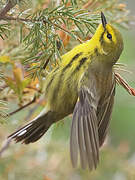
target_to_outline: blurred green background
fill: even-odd
[[[71,165],[69,153],[69,146],[70,126],[71,122],[70,117],[66,118],[62,123],[58,123],[49,130],[46,135],[37,142],[33,144],[27,145],[11,143],[7,150],[3,154],[0,160],[0,180],[135,180],[135,97],[131,96],[121,87],[117,86],[114,109],[108,137],[107,142],[101,150],[100,155],[100,163],[96,171],[90,172],[87,170],[83,170],[79,168],[73,169]],[[135,87],[135,24],[132,24],[130,29],[128,31],[124,30],[121,30],[123,35],[124,41],[125,46],[124,51],[120,59],[122,63],[128,64],[128,69],[133,71],[133,74],[125,73],[122,75],[128,80],[129,84]],[[18,128],[18,124],[22,125],[27,114],[28,110],[24,110],[20,112],[8,119],[8,123],[0,127],[0,144],[2,147],[7,136],[17,128]],[[131,14],[134,15],[135,7],[135,1],[128,0],[130,1],[126,1],[128,7],[131,11]],[[13,109],[15,108],[13,104]],[[10,108],[11,111],[11,105]]]

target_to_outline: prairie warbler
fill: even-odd
[[[119,58],[123,49],[123,41],[120,32],[111,25],[107,23],[106,19],[103,13],[101,11],[101,17],[102,23],[98,27],[93,37],[87,42],[79,45],[72,49],[61,57],[62,61],[59,67],[57,67],[47,76],[44,88],[45,99],[46,103],[44,110],[31,122],[9,136],[9,138],[17,140],[16,142],[22,141],[26,144],[33,143],[43,136],[44,134],[52,124],[62,119],[73,112],[70,141],[70,149],[71,159],[73,167],[77,167],[78,157],[79,153],[82,168],[87,168],[91,169],[96,168],[99,161],[99,148],[104,142],[108,129],[109,122],[111,117],[112,109],[114,101],[115,89],[115,81],[114,77],[113,66]]]

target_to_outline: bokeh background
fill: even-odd
[[[71,117],[66,118],[63,122],[58,123],[49,129],[46,135],[37,142],[33,144],[27,145],[11,143],[9,146],[0,158],[0,180],[135,180],[135,97],[131,96],[121,87],[117,86],[114,108],[108,138],[107,136],[107,141],[101,149],[100,154],[100,163],[96,171],[90,172],[86,169],[85,171],[78,167],[77,169],[73,169],[71,165],[69,153],[69,141],[70,131]],[[119,61],[128,65],[128,69],[132,71],[132,74],[128,73],[123,73],[123,75],[128,82],[131,86],[135,87],[135,24],[133,23],[128,31],[121,29],[122,34],[124,39],[125,48],[123,53]],[[22,111],[9,118],[6,124],[0,126],[0,143],[1,147],[4,145],[6,137],[12,132],[24,123],[24,119],[27,119],[27,113],[32,108]],[[129,10],[131,11],[131,15],[135,16],[135,1],[128,0],[123,2],[127,4]],[[9,105],[10,110],[15,109],[14,103]],[[40,109],[38,109],[37,114]]]

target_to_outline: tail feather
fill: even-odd
[[[45,133],[45,132],[49,129],[44,126],[41,126],[35,130],[34,129],[34,133],[33,131],[29,136],[26,137],[24,143],[25,141],[25,144],[33,143],[34,142],[41,138]]]
[[[51,113],[53,112],[50,112],[46,113],[47,114],[41,116],[34,120],[29,123],[15,132],[8,136],[8,138],[13,139],[15,139],[16,142],[20,142],[21,141],[26,144],[32,143],[36,141],[43,136],[53,122],[51,118],[50,120],[50,113]]]

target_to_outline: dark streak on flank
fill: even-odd
[[[53,73],[57,71],[59,68],[57,66],[54,71],[53,72]]]
[[[55,88],[53,92],[52,98],[53,99],[51,100],[56,99],[58,93],[61,87],[62,83],[62,78],[65,71],[67,68],[68,70],[69,66],[70,68],[74,60],[76,60],[81,54],[82,56],[82,52],[81,52],[77,54],[71,59],[72,60],[68,63],[70,64],[68,64],[64,67],[59,75],[59,78],[57,79],[59,79]],[[52,82],[51,80],[50,84]]]
[[[52,77],[53,78],[51,78],[46,87],[46,91],[48,91],[49,88],[52,83],[54,78],[54,73]]]
[[[57,95],[59,92],[61,85],[63,84],[62,79],[63,75],[63,71],[61,71],[60,75],[59,73],[59,78],[56,79],[59,79],[56,86],[55,87],[53,91],[52,98],[52,100],[55,100],[57,96]]]
[[[79,71],[82,65],[86,62],[87,58],[88,57],[86,57],[82,58],[79,62],[79,64],[73,72],[74,73],[77,71]]]
[[[93,54],[91,54],[89,58],[90,58],[91,61],[93,58]]]
[[[55,69],[53,72],[52,78],[51,78],[46,87],[46,90],[47,92],[49,88],[52,83],[54,78],[56,74],[54,74],[59,68],[58,67],[56,68]]]
[[[64,72],[67,68],[71,67],[72,64],[75,59],[77,59],[81,54],[82,56],[82,52],[81,52],[77,54],[70,60],[72,61],[68,62],[70,63],[66,65],[63,69]]]

